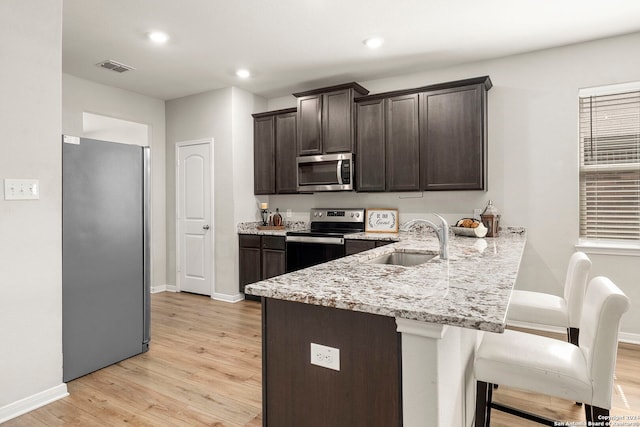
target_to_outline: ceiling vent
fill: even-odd
[[[135,70],[135,68],[118,62],[113,60],[106,60],[97,64],[96,65],[103,68],[111,70],[116,72],[121,73],[131,70]]]

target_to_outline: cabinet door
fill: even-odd
[[[247,284],[258,282],[262,279],[261,258],[261,248],[245,248],[241,247],[239,250],[239,278],[240,292],[244,293],[244,289]]]
[[[375,241],[371,240],[345,240],[345,255],[350,255],[362,252],[376,247]]]
[[[353,151],[353,93],[351,89],[347,89],[323,94],[322,130],[323,148],[324,153],[349,152]]]
[[[303,97],[297,99],[298,135],[298,155],[310,155],[322,153],[322,128],[321,124],[322,116],[322,94]]]
[[[357,127],[356,146],[356,189],[359,191],[385,191],[385,134],[384,111],[384,98],[379,100],[367,101],[356,104]]]
[[[285,251],[269,249],[262,249],[262,280],[266,279],[286,273],[286,260]]]
[[[275,184],[276,188],[276,193],[280,194],[297,192],[297,169],[296,164],[297,148],[296,144],[297,136],[296,121],[297,123],[297,112],[275,115],[276,140],[275,145],[276,154],[275,158],[276,164],[276,180]]]
[[[388,191],[414,191],[420,189],[419,146],[418,101],[418,94],[410,94],[386,99],[386,179]]]
[[[422,186],[423,190],[481,190],[485,188],[485,157],[486,153],[484,93],[481,85],[476,85],[442,91],[421,94],[420,119]]]
[[[275,194],[275,135],[274,116],[259,118],[254,119],[254,194]]]

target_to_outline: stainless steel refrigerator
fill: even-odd
[[[149,149],[145,147],[81,138],[63,136],[62,151],[62,230],[63,236],[62,259],[63,381],[68,381],[148,350],[149,344],[150,299],[149,260]]]

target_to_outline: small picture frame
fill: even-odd
[[[366,213],[365,232],[394,233],[398,232],[398,209],[376,208],[373,209],[367,209]]]

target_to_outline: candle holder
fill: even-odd
[[[481,216],[481,220],[483,224],[487,229],[486,237],[498,237],[500,216],[497,210],[493,204],[492,200],[489,200],[488,204],[484,211],[482,212]]]
[[[268,209],[261,209],[262,220],[262,224],[263,226],[267,226],[268,224]]]

